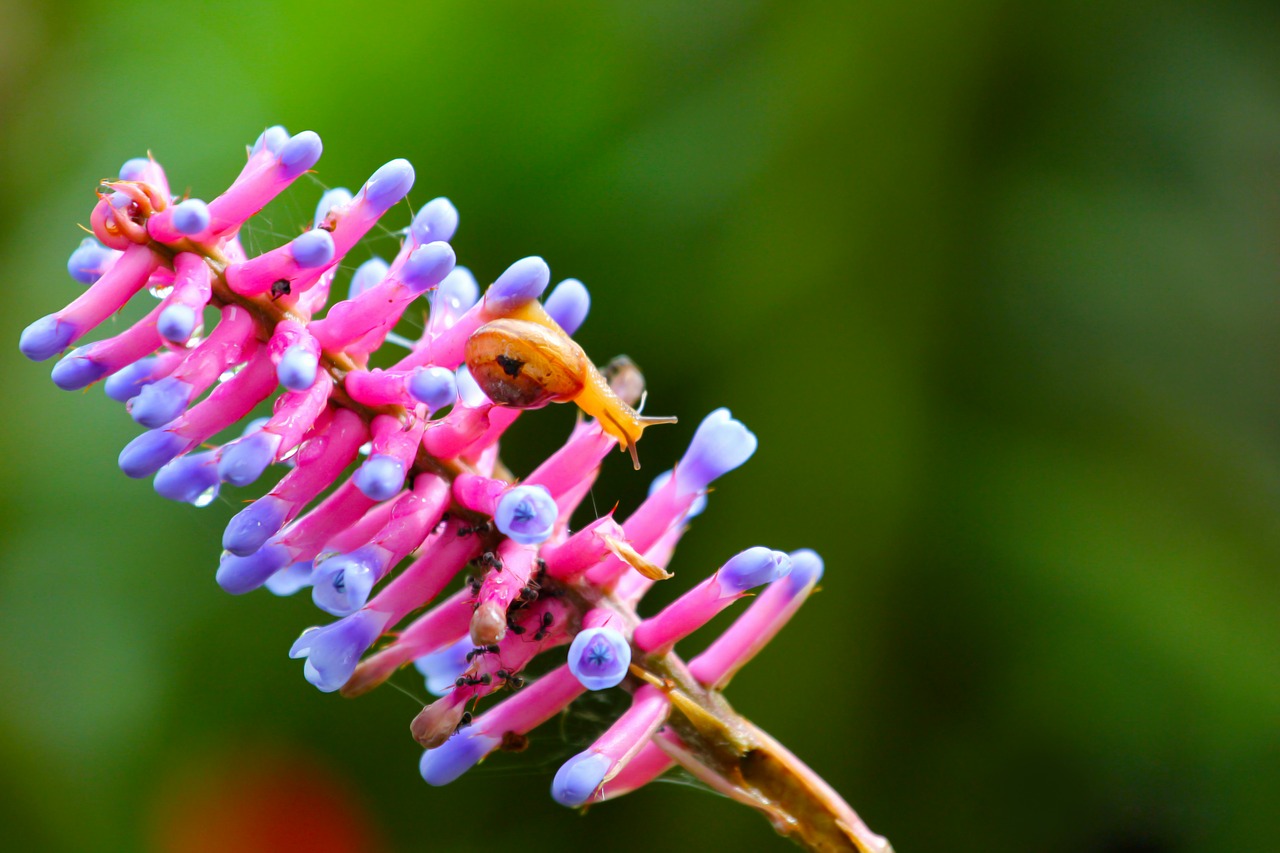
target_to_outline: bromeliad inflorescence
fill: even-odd
[[[540,302],[551,275],[542,258],[517,260],[483,293],[449,246],[459,219],[450,201],[438,197],[417,211],[392,262],[374,258],[355,269],[346,298],[326,307],[340,262],[386,212],[406,197],[415,175],[405,159],[386,163],[355,194],[338,188],[323,194],[311,228],[280,248],[249,258],[237,234],[247,221],[318,161],[320,137],[274,127],[259,136],[234,184],[211,202],[173,198],[163,169],[150,157],[128,161],[117,180],[104,182],[90,219],[93,235],[72,252],[67,269],[88,289],[65,308],[32,323],[21,335],[20,350],[35,361],[61,354],[145,289],[160,299],[143,319],[112,337],[73,348],[52,367],[54,384],[71,391],[99,382],[146,430],[121,451],[118,464],[130,478],[152,477],[160,495],[202,506],[226,483],[249,486],[274,464],[287,469],[271,490],[230,519],[216,581],[234,595],[262,587],[284,596],[309,587],[316,606],[339,619],[304,632],[290,650],[316,688],[352,696],[372,689],[412,662],[435,699],[412,720],[411,733],[424,748],[420,773],[433,786],[451,782],[488,755],[563,711],[586,690],[624,689],[632,705],[594,744],[559,768],[551,792],[562,805],[579,806],[636,790],[678,763],[713,787],[765,813],[778,829],[814,849],[889,850],[823,780],[728,706],[720,691],[784,624],[814,589],[823,571],[817,554],[749,547],[659,613],[643,619],[637,605],[651,585],[661,579],[688,521],[701,511],[711,482],[747,461],[756,448],[756,438],[723,408],[705,417],[680,462],[654,481],[648,498],[621,523],[608,514],[573,532],[569,522],[615,444],[632,454],[646,426],[675,420],[642,416],[643,379],[625,359],[599,371],[570,336],[586,317],[590,300],[583,284],[568,278]],[[519,478],[498,459],[499,439],[523,411],[570,400],[588,415],[541,465]],[[743,615],[687,664],[672,648],[723,609],[763,586]],[[392,330],[420,295],[430,308],[421,338],[408,342]],[[369,368],[369,355],[387,343],[408,349],[389,369]],[[225,436],[280,388],[271,414]],[[524,672],[543,653],[561,662],[535,680]],[[478,702],[496,692],[507,695],[481,713]],[[457,592],[445,591],[469,565],[472,572]]]

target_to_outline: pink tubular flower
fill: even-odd
[[[679,764],[709,785],[764,812],[778,829],[813,849],[890,850],[827,785],[780,745],[734,712],[720,692],[812,594],[823,571],[817,554],[749,547],[647,619],[637,609],[651,584],[661,580],[690,521],[703,510],[711,484],[752,457],[757,438],[722,407],[702,420],[680,462],[653,482],[648,499],[626,515],[573,520],[610,452],[619,447],[640,467],[636,444],[646,427],[675,420],[642,416],[643,378],[632,364],[598,370],[570,336],[586,318],[591,299],[581,281],[565,279],[545,298],[551,273],[542,257],[518,259],[483,294],[450,245],[459,215],[446,198],[422,206],[393,261],[365,261],[335,304],[327,305],[340,266],[360,239],[410,192],[415,172],[405,159],[383,165],[357,192],[329,190],[299,237],[259,255],[247,257],[238,235],[244,223],[315,164],[323,150],[318,135],[275,127],[261,134],[235,182],[210,202],[173,199],[163,168],[149,158],[126,162],[119,181],[105,182],[90,218],[95,236],[74,249],[67,270],[87,288],[65,307],[27,326],[18,348],[33,361],[57,356],[146,289],[162,300],[134,326],[69,352],[53,369],[54,384],[70,391],[98,382],[147,430],[125,446],[118,462],[128,477],[155,476],[155,489],[168,498],[206,506],[222,483],[249,486],[271,465],[290,466],[276,485],[229,520],[215,580],[234,595],[262,587],[283,595],[310,585],[316,605],[339,619],[303,632],[288,653],[302,660],[305,679],[324,692],[365,693],[415,661],[436,698],[411,721],[428,784],[448,784],[497,749],[519,750],[528,734],[588,691],[626,690],[631,706],[586,750],[563,764],[550,786],[554,800],[572,808],[623,795]],[[500,441],[523,411],[572,401],[587,415],[540,465],[515,473],[500,462]],[[677,650],[690,634],[758,587],[764,588],[732,626],[687,664]],[[390,342],[410,350],[374,369],[369,355]],[[404,340],[398,321],[428,313],[418,340]],[[270,414],[245,428],[237,423],[275,394]],[[203,329],[207,306],[220,320]]]

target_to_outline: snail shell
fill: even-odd
[[[465,361],[473,378],[486,395],[496,404],[518,408],[538,408],[553,402],[563,402],[578,397],[586,384],[591,366],[584,351],[564,333],[532,321],[504,318],[489,322],[475,331],[466,342]]]

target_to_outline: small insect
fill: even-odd
[[[605,431],[617,439],[621,448],[630,452],[635,469],[641,468],[635,446],[647,426],[676,422],[676,418],[643,416],[620,398],[578,345],[534,302],[518,310],[514,316],[494,320],[480,327],[469,338],[466,347],[466,363],[473,378],[489,398],[499,405],[534,410],[553,402],[574,402],[587,414],[597,419]]]
[[[466,659],[469,664],[475,657],[487,654],[497,654],[501,651],[499,645],[495,643],[484,646],[477,647],[466,654]]]
[[[455,732],[460,730],[463,728],[471,725],[473,718],[472,714],[469,712],[464,712],[455,728]]]

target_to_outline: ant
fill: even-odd
[[[499,645],[495,643],[484,646],[480,646],[467,653],[466,659],[469,664],[475,657],[487,654],[498,654],[500,650]]]
[[[466,575],[466,583],[470,590],[473,597],[478,596],[481,589],[482,583],[481,579],[473,575]]]
[[[554,622],[554,616],[549,610],[543,613],[541,620],[541,626],[537,632],[533,636],[533,641],[539,641],[545,638],[549,632],[550,628]]]
[[[503,561],[492,551],[486,551],[476,562],[481,566],[492,567],[495,571],[501,572],[504,567]]]
[[[455,682],[455,687],[462,687],[491,684],[492,678],[488,673],[484,673],[479,676],[459,676]]]
[[[517,691],[522,688],[525,684],[524,678],[514,673],[501,668],[496,673],[496,677],[505,682],[513,691]]]
[[[455,733],[463,728],[471,725],[473,718],[472,714],[469,712],[464,712],[459,722],[455,728]]]

